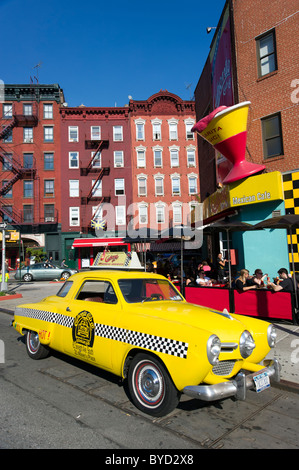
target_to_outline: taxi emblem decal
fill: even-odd
[[[75,317],[72,329],[72,333],[73,341],[88,347],[91,348],[93,347],[95,326],[92,315],[89,311],[82,311]]]

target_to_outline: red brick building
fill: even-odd
[[[91,221],[106,221],[107,229],[105,236],[115,237],[124,235],[128,221],[127,214],[127,208],[132,202],[132,185],[129,107],[108,108],[86,107],[82,105],[76,108],[66,107],[61,107],[61,167],[63,194],[62,218],[61,231],[63,253],[67,259],[75,237],[93,237],[97,235]],[[89,260],[93,258],[98,250],[95,248],[82,249],[79,258]]]
[[[208,114],[216,107],[223,104],[227,106],[244,101],[251,101],[248,122],[248,129],[246,159],[255,163],[263,163],[268,171],[278,170],[282,172],[298,169],[299,165],[298,150],[298,129],[299,121],[298,106],[299,96],[298,35],[299,31],[298,12],[298,2],[291,0],[284,2],[273,0],[270,5],[259,0],[249,0],[245,2],[227,0],[212,41],[209,55],[195,91],[196,113],[197,120]],[[215,191],[217,182],[222,180],[228,172],[229,165],[223,158],[215,162],[215,152],[209,144],[199,137],[198,146],[200,169],[200,186],[203,197]]]
[[[185,224],[189,221],[192,208],[197,202],[197,196],[199,192],[199,177],[197,152],[195,136],[191,131],[195,118],[195,101],[185,101],[174,94],[162,90],[145,100],[139,101],[131,99],[129,104],[132,141],[132,177],[134,210],[134,228],[148,227],[162,230],[176,224]]]
[[[57,85],[14,85],[4,85],[4,94],[0,109],[1,128],[0,135],[0,211],[3,221],[13,224],[15,228],[21,232],[24,253],[26,246],[47,246],[47,232],[53,235],[57,233],[60,220],[61,192],[60,167],[60,121],[59,108],[64,99],[62,89]],[[7,256],[13,266],[19,255],[19,248],[8,247]],[[52,254],[54,258],[59,259],[59,250],[55,241],[53,247],[49,245],[49,250],[56,247]]]

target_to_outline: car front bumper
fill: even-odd
[[[280,382],[280,371],[281,367],[278,361],[275,359],[270,361],[264,361],[265,368],[253,373],[247,375],[243,372],[238,373],[233,380],[210,385],[187,386],[183,389],[183,393],[193,398],[196,398],[205,401],[214,401],[230,397],[234,397],[241,400],[246,400],[246,393],[248,389],[255,389],[254,377],[265,372],[275,382]]]

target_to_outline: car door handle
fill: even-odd
[[[68,306],[66,309],[67,312],[71,312],[71,310]]]

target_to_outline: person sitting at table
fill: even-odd
[[[281,280],[278,285],[271,282],[267,285],[275,292],[294,292],[294,284],[292,278],[289,277],[288,270],[285,268],[280,268],[278,271],[279,276]]]
[[[235,283],[235,287],[239,290],[244,292],[249,290],[256,289],[258,288],[257,284],[252,283],[252,282],[249,278],[249,271],[246,269],[242,269],[240,272],[240,276],[236,279]]]
[[[208,286],[212,285],[211,279],[206,276],[205,277],[205,273],[202,269],[200,272],[199,270],[199,274],[196,280],[196,283],[201,286]]]
[[[256,284],[260,287],[265,287],[265,285],[264,281],[267,277],[268,276],[267,274],[263,275],[263,273],[261,269],[256,269],[252,280],[254,281],[252,282]]]

